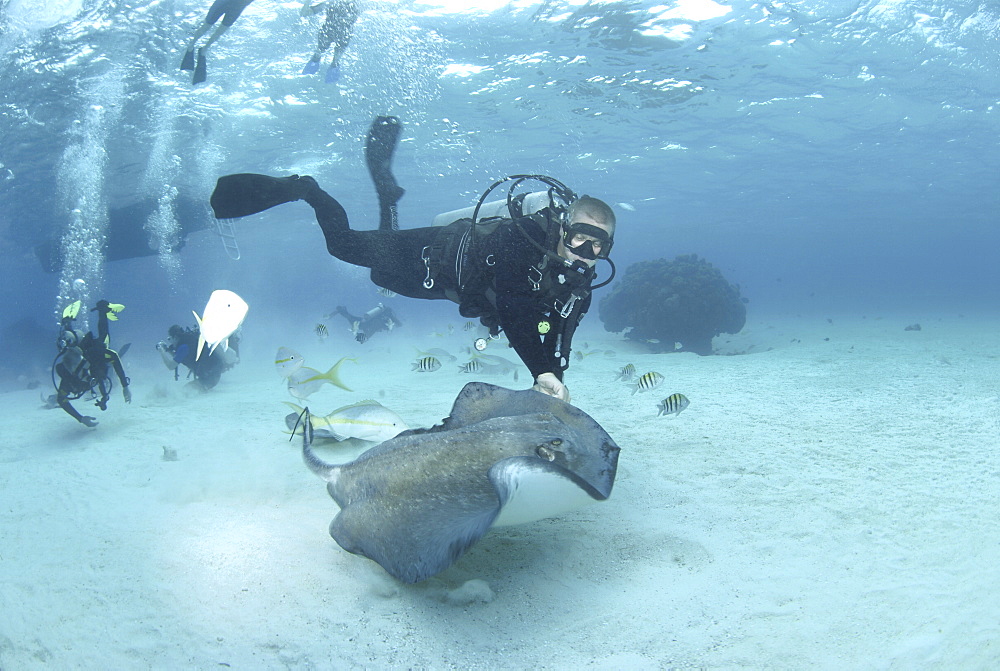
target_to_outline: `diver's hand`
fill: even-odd
[[[87,416],[83,416],[78,420],[84,424],[88,427],[92,428],[97,426],[98,422],[95,417]]]
[[[557,398],[566,402],[570,402],[570,396],[568,388],[552,373],[542,373],[536,379],[536,383],[532,388],[535,390]]]
[[[131,403],[132,398],[131,389],[127,386],[123,386],[123,396],[126,403]]]

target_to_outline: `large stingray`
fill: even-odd
[[[330,525],[330,534],[344,550],[370,558],[395,577],[407,583],[419,582],[448,568],[493,526],[523,523],[554,516],[590,502],[607,499],[612,491],[620,448],[594,419],[573,406],[533,390],[515,391],[480,382],[468,383],[456,398],[450,416],[432,428],[407,431],[365,452],[353,462],[341,465],[325,464],[310,450],[311,430],[304,431],[303,458],[311,470],[328,482],[327,490],[341,509]]]

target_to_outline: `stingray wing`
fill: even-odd
[[[489,530],[501,509],[490,487],[486,496],[473,500],[435,502],[428,497],[421,501],[412,501],[405,505],[389,505],[379,498],[367,499],[347,506],[335,517],[330,526],[330,534],[342,548],[352,553],[362,555],[378,563],[391,575],[406,583],[416,583],[447,569]]]

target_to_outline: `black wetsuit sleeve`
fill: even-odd
[[[121,359],[117,352],[111,350],[107,350],[106,355],[109,361],[110,361],[122,387],[128,387],[130,382],[129,378],[126,376]]]
[[[550,316],[548,308],[534,289],[530,278],[537,278],[537,273],[530,268],[540,261],[542,254],[513,224],[505,225],[498,231],[495,276],[496,303],[499,322],[511,345],[535,379],[542,373],[550,372],[562,379],[562,368],[554,355],[554,342],[550,339],[543,340],[539,333],[539,322],[548,321],[553,329],[562,327],[559,315]],[[525,228],[541,243],[543,233],[534,224],[530,229],[526,224]]]

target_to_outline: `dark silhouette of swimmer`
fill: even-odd
[[[380,302],[376,307],[370,310],[360,317],[352,315],[344,306],[339,306],[334,310],[334,314],[338,314],[346,318],[356,339],[360,343],[364,343],[375,334],[382,331],[390,332],[401,324],[391,309]]]

